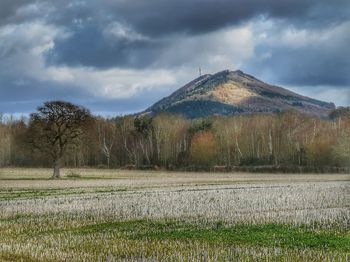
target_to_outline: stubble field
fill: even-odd
[[[51,169],[11,169],[0,169],[0,261],[7,261],[346,261],[350,260],[350,175],[322,174],[309,175],[226,173],[197,173],[129,171],[121,170],[64,169],[62,180],[49,180]]]

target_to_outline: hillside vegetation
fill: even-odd
[[[193,118],[204,117],[214,115],[233,115],[244,114],[284,112],[292,109],[305,114],[324,117],[328,115],[335,107],[333,103],[328,103],[314,99],[299,95],[284,88],[268,84],[250,75],[246,74],[239,70],[235,71],[225,70],[212,75],[207,74],[192,81],[176,91],[172,94],[156,103],[145,111],[144,114],[149,114],[153,116],[163,112],[168,112],[181,114],[188,118]]]

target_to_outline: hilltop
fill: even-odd
[[[213,115],[226,115],[281,112],[294,109],[300,112],[316,116],[325,117],[336,108],[334,104],[321,101],[300,95],[278,86],[268,84],[258,79],[239,70],[235,71],[225,70],[212,75],[212,74],[203,75],[185,85],[173,93],[169,96],[162,99],[144,111],[144,113],[154,115],[164,112],[176,113],[181,114],[189,118],[203,117]]]

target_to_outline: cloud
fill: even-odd
[[[268,80],[287,85],[316,86],[324,85],[335,86],[341,86],[350,85],[350,53],[347,51],[350,40],[350,21],[325,28],[319,29],[298,29],[289,25],[282,26],[270,21],[266,24],[258,25],[255,31],[257,36],[254,42],[256,46],[254,58],[245,64],[245,68],[255,74],[257,74]]]
[[[95,105],[99,103],[88,102],[92,99],[98,101],[114,99],[115,103],[126,105],[125,100],[122,104],[120,98],[129,98],[135,94],[144,94],[144,97],[150,98],[149,94],[161,86],[174,84],[176,76],[164,70],[145,70],[141,71],[133,69],[126,70],[117,68],[101,70],[89,67],[72,67],[49,65],[45,64],[45,56],[54,46],[54,40],[69,37],[69,31],[39,22],[35,22],[17,25],[10,25],[0,28],[0,94],[0,111],[7,112],[22,112],[20,110],[27,112],[29,107],[33,108],[44,100],[59,99],[78,101]],[[130,101],[138,101],[136,98]],[[11,106],[16,108],[11,110]]]
[[[102,0],[102,5],[108,8],[106,12],[110,15],[129,22],[136,30],[148,35],[165,35],[183,32],[191,34],[204,33],[216,30],[226,26],[236,25],[242,22],[247,21],[259,15],[265,15],[269,17],[276,18],[288,19],[294,23],[298,24],[307,20],[309,26],[320,26],[325,23],[332,23],[338,21],[342,21],[348,17],[349,13],[349,1],[345,0],[335,0],[331,2],[327,0],[286,0],[282,1],[268,0],[218,0],[214,1],[210,0],[180,0],[174,1],[152,0],[147,1],[129,0],[130,1],[120,0],[116,1],[110,0]],[[338,15],[333,15],[336,11]]]
[[[336,88],[332,86],[288,86],[288,88],[300,94],[303,94],[308,96],[322,101],[331,102],[336,102],[336,106],[349,106],[350,104],[350,90],[348,86],[343,86]]]
[[[153,68],[140,70],[115,67],[111,68],[99,68],[82,65],[76,66],[72,65],[46,64],[46,57],[55,47],[55,40],[71,38],[70,32],[42,23],[32,23],[5,27],[0,32],[3,40],[0,46],[3,60],[0,62],[3,78],[12,76],[17,90],[26,86],[24,83],[30,83],[36,81],[47,83],[57,87],[68,86],[89,94],[95,97],[114,98],[124,98],[141,93],[146,90],[153,90],[161,88],[171,89],[180,85],[182,79],[190,80],[196,76],[197,66],[208,62],[206,70],[221,68],[238,67],[242,60],[252,54],[252,37],[249,27],[226,29],[212,34],[173,41],[172,45],[157,60],[159,64]],[[117,31],[118,36],[125,37],[123,32]],[[133,38],[142,38],[142,36],[129,34]],[[220,44],[217,44],[216,38],[221,38]],[[114,29],[107,29],[107,32]],[[227,49],[231,46],[231,51]],[[196,51],[200,48],[201,52]]]
[[[268,0],[215,0],[171,0],[167,1],[157,0],[140,1],[136,0],[72,0],[62,0],[58,1],[50,0],[2,0],[0,15],[1,21],[11,23],[34,19],[34,14],[38,19],[45,18],[50,23],[67,26],[82,24],[87,21],[93,21],[97,24],[107,24],[112,21],[125,22],[140,33],[147,35],[167,35],[181,32],[196,33],[205,33],[250,20],[258,15],[264,15],[271,18],[287,19],[296,24],[301,24],[311,26],[324,26],[324,24],[347,20],[350,12],[349,8],[350,4],[348,0],[335,0],[331,1],[325,0],[286,0],[282,1]]]
[[[245,25],[238,27],[230,27],[206,34],[187,36],[172,36],[165,38],[156,39],[147,37],[139,33],[124,25],[117,23],[111,23],[105,28],[100,30],[93,25],[89,25],[72,33],[70,37],[56,41],[54,46],[46,56],[46,62],[51,65],[61,65],[77,67],[80,66],[86,66],[104,69],[113,67],[142,69],[143,68],[167,68],[181,66],[192,66],[204,65],[209,69],[216,70],[219,68],[235,68],[239,66],[243,58],[250,56],[253,52],[253,38],[250,26]]]
[[[0,15],[0,24],[3,24],[9,21],[10,18],[15,15],[17,10],[27,3],[27,1],[25,0],[4,0],[1,2]]]
[[[23,78],[18,80],[1,78],[0,85],[6,84],[7,90],[0,90],[3,95],[0,96],[0,112],[14,114],[18,115],[25,114],[27,115],[35,110],[36,107],[40,105],[45,101],[54,100],[64,100],[83,105],[87,107],[97,114],[113,116],[121,114],[127,114],[142,111],[150,105],[150,101],[155,101],[167,95],[166,91],[162,89],[156,92],[151,89],[147,89],[139,91],[137,96],[118,97],[95,96],[89,92],[86,91],[86,88],[78,88],[75,86],[70,86],[67,84],[61,84],[52,82],[38,81]],[[95,88],[97,93],[99,89]]]
[[[31,0],[1,0],[0,17],[0,26],[4,25],[13,24],[19,24],[27,22],[31,22],[35,20],[40,19],[47,18],[49,13],[54,12],[47,1]]]
[[[149,40],[147,37],[141,34],[136,32],[131,28],[127,25],[124,25],[118,22],[114,22],[110,24],[103,30],[103,34],[104,34],[106,38],[108,38],[113,41],[114,40],[118,40],[123,39],[131,42],[136,41]]]
[[[175,76],[164,70],[144,70],[140,71],[134,70],[112,69],[108,70],[97,70],[90,68],[80,68],[58,67],[49,67],[46,72],[47,74],[44,78],[54,79],[58,82],[64,83],[73,86],[84,87],[87,92],[97,97],[114,98],[118,98],[129,97],[142,91],[148,89],[154,90],[162,86],[172,84],[176,81]]]
[[[254,41],[250,24],[237,27],[231,27],[216,31],[211,33],[178,38],[176,37],[171,39],[170,43],[165,50],[163,50],[154,64],[155,67],[171,67],[187,67],[190,69],[195,69],[201,66],[206,73],[210,73],[228,68],[239,68],[246,59],[251,58],[254,53]]]
[[[191,0],[165,1],[159,0],[139,1],[131,0],[127,1],[121,0],[113,1],[109,0],[93,1],[65,1],[51,2],[51,9],[56,11],[48,18],[48,22],[69,28],[71,34],[70,38],[57,40],[54,47],[48,55],[47,62],[51,64],[57,64],[71,66],[88,66],[100,68],[108,68],[115,67],[140,69],[162,64],[159,60],[167,56],[176,42],[182,46],[182,42],[193,43],[186,38],[192,39],[197,36],[207,39],[207,35],[230,28],[234,26],[239,27],[258,17],[276,21],[284,26],[291,25],[297,29],[301,28],[306,33],[311,28],[321,28],[343,22],[350,16],[350,2],[346,0],[336,0],[331,3],[327,0],[288,0],[284,1],[264,0],[239,0],[235,1],[225,0]],[[167,68],[173,64],[171,59]],[[177,61],[181,62],[178,56]],[[218,42],[222,39],[216,39]]]
[[[157,55],[162,48],[162,41],[153,41],[135,32],[128,28],[115,23],[110,24],[105,28],[99,28],[95,25],[91,23],[71,32],[70,38],[56,40],[54,47],[47,55],[47,63],[52,64],[57,64],[71,66],[90,66],[100,68],[121,67],[138,68],[145,67],[152,63],[156,59]]]
[[[133,0],[60,0],[2,0],[0,11],[0,112],[29,110],[44,100],[63,99],[83,104],[98,112],[128,112],[141,110],[196,77],[200,65],[204,73],[213,73],[225,69],[242,69],[265,81],[281,85],[310,96],[334,101],[341,105],[350,104],[350,56],[348,50],[350,39],[350,0],[286,0],[282,1],[268,0],[172,0],[168,1],[158,0],[139,1]]]

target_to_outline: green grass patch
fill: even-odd
[[[116,188],[107,187],[103,188],[76,188],[54,189],[37,189],[33,190],[29,189],[15,189],[17,190],[10,189],[6,189],[0,190],[0,200],[26,199],[40,198],[52,196],[78,195],[96,193],[111,193],[124,192],[128,190],[125,188]]]
[[[350,236],[349,232],[343,233],[328,231],[313,231],[300,227],[294,227],[287,225],[276,224],[254,225],[239,225],[226,227],[221,223],[209,226],[197,226],[192,224],[175,222],[155,222],[143,221],[116,222],[96,224],[73,229],[72,232],[76,234],[85,234],[110,231],[117,231],[121,233],[125,233],[127,237],[140,240],[147,239],[172,240],[197,241],[208,243],[222,243],[230,245],[238,245],[259,246],[289,248],[304,248],[333,250],[350,252]]]

